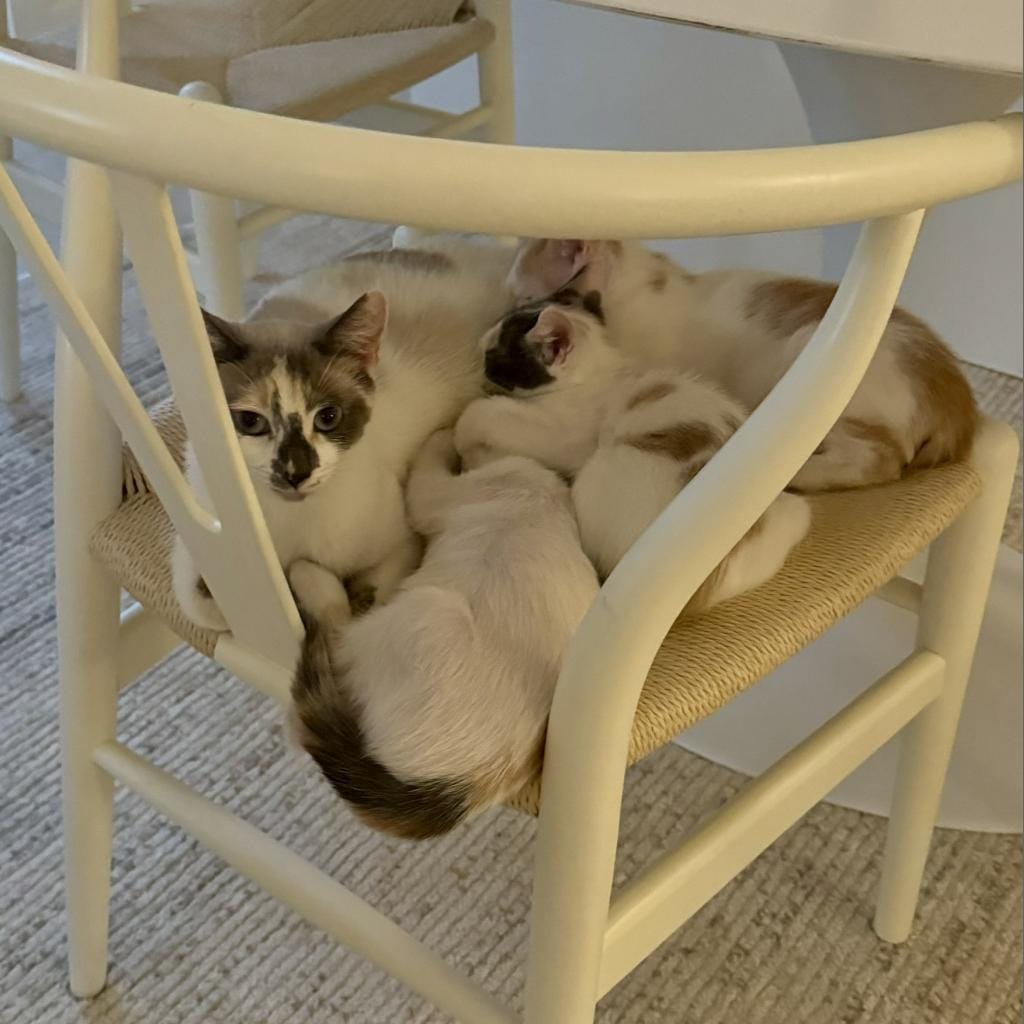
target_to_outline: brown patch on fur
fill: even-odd
[[[623,443],[642,451],[665,456],[681,463],[691,462],[697,457],[719,447],[723,438],[720,434],[703,423],[685,423],[640,435],[634,435],[623,439]]]
[[[630,397],[625,407],[625,411],[631,411],[642,405],[657,401],[673,393],[675,387],[667,381],[662,380],[654,382],[635,392]]]
[[[621,241],[613,240],[606,241],[607,249],[615,256],[620,256],[623,251],[623,244]]]
[[[659,269],[648,279],[648,285],[650,289],[657,293],[662,292],[666,287],[668,280],[668,273],[663,269]]]
[[[875,455],[875,463],[870,471],[871,475],[865,483],[883,482],[899,479],[907,464],[906,452],[895,434],[887,425],[854,418],[842,418],[837,427],[856,439],[866,442],[873,448]]]
[[[925,468],[949,461],[958,461],[966,458],[971,449],[980,414],[973,393],[952,352],[925,323],[912,314],[898,308],[894,311],[891,323],[902,327],[902,336],[896,350],[897,361],[910,380],[917,394],[918,414],[915,424],[915,452],[910,461],[910,468]]]
[[[879,479],[898,479],[904,469],[925,468],[966,458],[971,448],[979,417],[975,398],[951,351],[921,319],[896,306],[886,329],[898,362],[915,392],[918,407],[910,442],[915,449],[908,465],[905,451],[891,431],[879,425],[847,420],[851,433],[879,446]],[[760,283],[752,290],[746,309],[747,318],[760,319],[779,336],[788,337],[801,328],[821,320],[838,289],[835,284],[800,278],[779,278]]]
[[[345,258],[344,262],[353,262],[360,261],[394,265],[405,268],[438,273],[447,273],[456,269],[456,263],[446,254],[439,251],[397,248],[389,250],[371,251],[354,254]]]
[[[759,319],[765,322],[769,330],[784,337],[788,337],[804,326],[821,320],[828,308],[837,290],[837,285],[811,279],[792,277],[781,277],[762,282],[752,289],[745,310],[748,319]]]

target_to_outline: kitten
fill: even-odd
[[[509,393],[472,402],[456,424],[455,445],[468,466],[499,451],[526,455],[574,478],[572,492],[583,548],[604,578],[657,516],[714,455],[747,417],[745,409],[717,387],[689,373],[668,369],[652,369],[626,357],[608,341],[599,296],[564,290],[551,299],[515,310],[484,336],[486,376],[493,387]],[[693,613],[754,587],[773,576],[810,526],[810,509],[804,498],[782,493],[689,601],[685,610]]]
[[[524,240],[510,276],[510,286],[520,299],[540,298],[572,281],[577,289],[601,291],[611,336],[627,355],[690,369],[720,384],[752,410],[765,398],[806,344],[836,291],[835,284],[744,270],[728,270],[691,275],[665,256],[631,241]],[[905,472],[963,458],[970,449],[978,418],[974,397],[951,352],[921,320],[896,307],[866,374],[844,413],[792,482],[793,490],[818,491],[879,483],[899,479]]]
[[[375,398],[375,371],[387,305],[381,292],[368,292],[336,318],[315,324],[270,320],[239,325],[204,312],[209,337],[243,455],[279,558],[285,566],[297,558],[313,558],[342,575],[360,575],[359,585],[384,596],[415,566],[419,546],[405,519],[401,479],[379,451],[383,438],[369,429]],[[227,627],[183,543],[177,538],[172,559],[173,583],[178,601],[189,618],[211,629]],[[201,501],[209,500],[193,448],[188,446],[185,476]]]
[[[350,621],[342,583],[319,565],[301,561],[290,568],[289,579],[309,626],[293,688],[293,732],[338,792],[367,825],[408,839],[435,836],[517,792],[539,772],[547,718],[563,652],[598,590],[594,571],[581,549],[567,486],[557,475],[532,460],[506,456],[457,476],[450,432],[440,432],[426,443],[411,472],[407,498],[411,524],[429,540],[423,563],[388,604]]]
[[[208,328],[245,459],[279,557],[285,567],[297,558],[313,559],[342,575],[357,574],[361,599],[384,598],[416,563],[419,548],[405,522],[401,489],[411,459],[430,432],[453,421],[468,401],[480,393],[481,359],[476,341],[509,302],[504,283],[513,255],[505,248],[439,242],[432,249],[365,252],[286,283],[267,296],[244,325],[207,317]],[[227,626],[185,546],[177,539],[172,562],[175,593],[186,615],[201,626],[222,631]],[[187,458],[187,477],[204,504],[209,497],[190,447]],[[334,409],[334,421],[322,418],[326,408]]]

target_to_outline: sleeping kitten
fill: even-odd
[[[233,324],[208,316],[207,324],[240,441],[277,553],[285,567],[297,558],[312,558],[342,575],[359,574],[361,597],[386,596],[415,564],[418,550],[404,519],[401,488],[410,460],[431,431],[452,422],[468,401],[480,393],[481,360],[477,338],[509,303],[504,284],[513,255],[502,247],[451,243],[438,239],[429,250],[396,250],[362,253],[284,284],[266,297],[246,324]],[[203,627],[222,630],[227,626],[185,546],[176,540],[173,558],[174,591],[186,615]],[[209,499],[191,449],[187,459],[188,478],[202,501]]]
[[[785,373],[809,339],[835,293],[835,284],[744,270],[689,274],[667,257],[630,241],[524,240],[509,279],[514,292],[522,300],[547,296],[571,280],[579,291],[596,289],[602,293],[610,337],[628,356],[672,364],[695,371],[726,388],[749,408],[755,408]],[[921,320],[896,308],[867,373],[842,416],[792,482],[794,490],[817,491],[879,483],[897,479],[907,471],[963,458],[970,449],[978,417],[974,398],[950,351]]]
[[[431,437],[416,460],[408,485],[408,509],[412,525],[429,540],[422,566],[405,581],[391,602],[351,622],[341,582],[319,565],[299,561],[288,574],[309,626],[292,692],[294,733],[341,796],[368,825],[405,838],[435,836],[517,792],[539,772],[547,718],[563,652],[599,588],[593,570],[581,549],[566,484],[554,473],[531,460],[507,456],[458,476],[454,472],[455,456],[449,431]]]
[[[667,369],[651,369],[628,359],[607,341],[599,296],[564,290],[551,299],[515,310],[484,337],[486,375],[493,387],[509,393],[472,402],[456,424],[455,443],[467,466],[501,451],[527,455],[574,478],[572,492],[583,548],[605,578],[635,541],[738,428],[747,415],[743,407],[714,386],[688,373]],[[782,493],[694,595],[684,610],[693,613],[754,587],[773,576],[810,526],[810,509],[800,496]]]

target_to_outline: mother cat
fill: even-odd
[[[751,409],[761,402],[803,349],[835,294],[836,285],[745,270],[726,270],[692,275],[666,257],[633,242],[540,239],[523,241],[509,282],[520,301],[547,297],[571,281],[576,291],[600,291],[610,338],[631,357],[670,363],[712,379]],[[792,482],[794,490],[816,491],[873,484],[897,479],[906,471],[962,458],[970,448],[978,416],[973,396],[950,351],[921,320],[896,307],[873,360],[845,412]]]
[[[480,394],[482,363],[476,340],[511,304],[504,283],[514,254],[507,248],[437,242],[428,250],[396,250],[362,253],[289,282],[272,292],[245,323],[231,323],[206,314],[208,332],[242,451],[279,558],[285,567],[297,559],[310,559],[353,581],[362,594],[385,597],[418,562],[419,544],[406,523],[402,491],[407,466],[428,435],[452,421],[470,400]],[[186,547],[176,539],[172,562],[175,594],[185,614],[203,627],[222,630],[227,626]],[[186,457],[188,479],[201,500],[206,487],[190,447]]]

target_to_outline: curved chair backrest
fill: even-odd
[[[293,659],[300,626],[234,437],[167,195],[171,183],[284,207],[431,228],[540,236],[599,238],[678,237],[791,229],[862,220],[868,222],[830,310],[791,371],[696,481],[671,505],[617,568],[576,636],[569,658],[585,658],[588,645],[613,619],[633,618],[634,641],[618,654],[625,678],[641,678],[679,608],[786,484],[839,416],[868,366],[895,301],[926,207],[1005,184],[1021,175],[1021,122],[1018,116],[884,139],[819,147],[720,153],[635,153],[546,150],[416,138],[303,122],[195,102],[53,67],[0,49],[0,135],[12,135],[107,168],[114,202],[162,358],[211,492],[213,510],[198,505],[111,353],[7,178],[0,174],[0,223],[36,276],[105,407],[130,445],[220,604],[237,641],[284,666]],[[664,539],[678,538],[678,558],[664,558]],[[639,696],[626,688],[618,700],[624,709]],[[681,542],[697,534],[705,541],[697,551]]]

